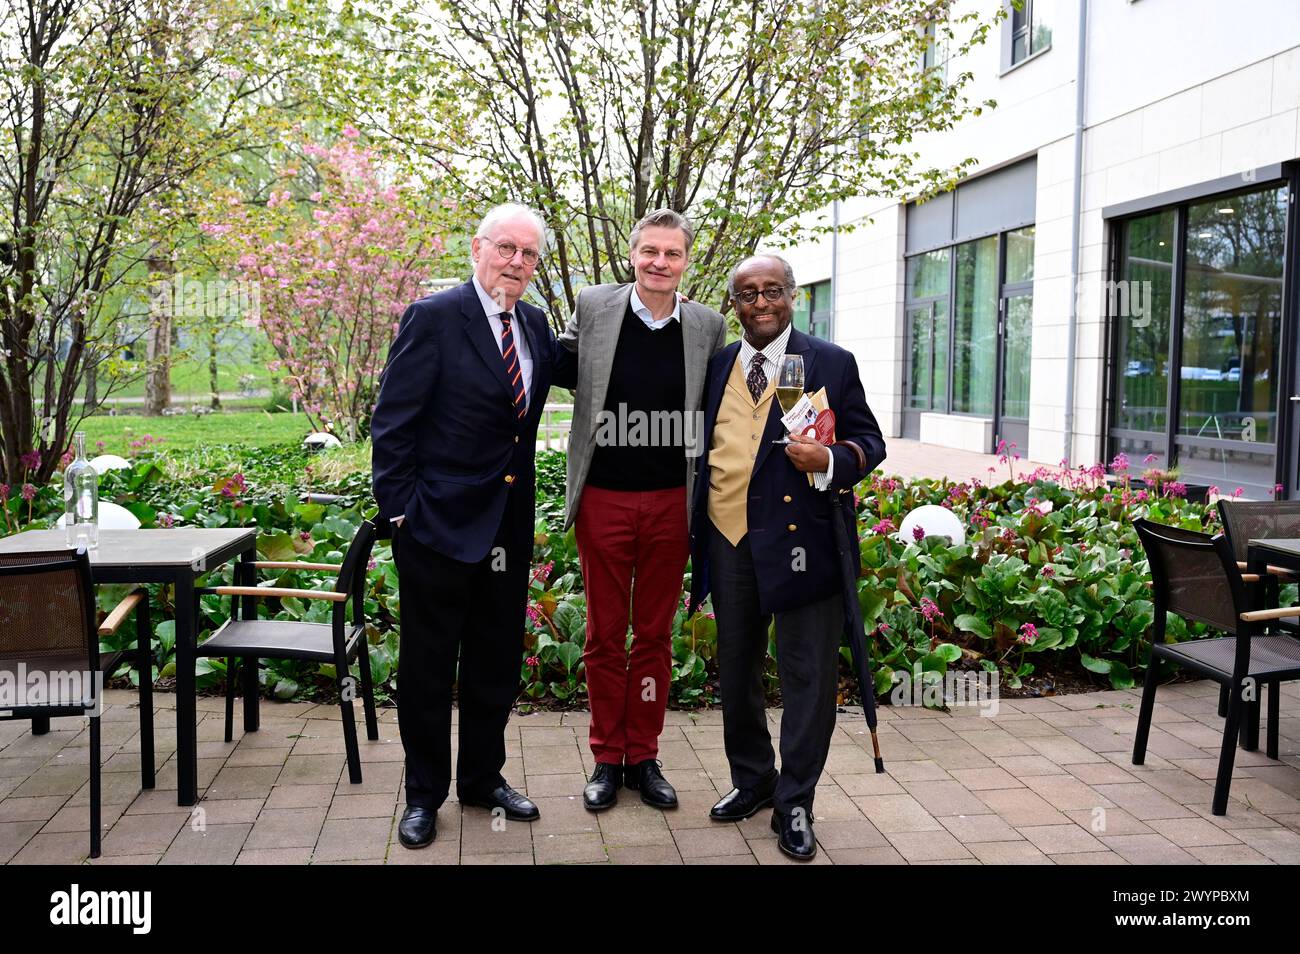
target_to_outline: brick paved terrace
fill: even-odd
[[[909,707],[882,707],[880,739],[889,774],[874,775],[864,721],[856,712],[842,712],[815,808],[821,850],[814,863],[960,864],[1300,863],[1300,692],[1290,683],[1282,702],[1281,762],[1239,749],[1228,815],[1212,817],[1209,806],[1221,732],[1215,685],[1198,681],[1160,689],[1146,766],[1129,763],[1139,697],[1136,690],[1002,701],[996,717],[982,717],[977,708],[955,708],[950,714]],[[741,864],[790,863],[778,852],[767,811],[741,824],[713,824],[706,811],[730,787],[719,711],[670,712],[660,748],[665,774],[679,791],[680,809],[660,814],[623,789],[618,806],[596,816],[582,808],[580,790],[591,767],[584,712],[516,714],[508,725],[507,779],[539,803],[543,819],[494,830],[490,814],[449,801],[440,811],[437,841],[415,852],[399,846],[394,827],[402,808],[402,754],[395,709],[381,710],[381,740],[369,743],[361,730],[364,784],[348,784],[336,708],[263,702],[261,730],[223,743],[221,700],[199,699],[199,815],[176,805],[173,696],[156,695],[157,790],[140,792],[138,768],[139,735],[134,693],[113,691],[104,717],[103,856],[94,863],[298,864],[348,862],[408,864],[500,863]],[[28,722],[0,722],[0,861],[8,863],[80,863],[88,854],[88,733],[83,719],[60,719],[44,736],[32,736]],[[768,712],[775,737],[781,710]]]

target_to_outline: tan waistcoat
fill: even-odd
[[[709,451],[709,479],[708,514],[711,521],[734,547],[747,533],[747,505],[749,484],[775,392],[775,381],[770,381],[757,406],[752,398],[746,380],[746,374],[738,355],[727,382],[714,426]]]

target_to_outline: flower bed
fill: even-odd
[[[905,480],[876,473],[855,490],[864,572],[857,584],[870,637],[876,692],[884,696],[903,678],[939,682],[951,668],[997,673],[1003,689],[1025,693],[1048,692],[1057,684],[1127,688],[1143,675],[1153,614],[1147,564],[1131,522],[1139,516],[1192,529],[1216,529],[1216,511],[1205,503],[1188,501],[1172,477],[1148,469],[1141,489],[1122,479],[1128,463],[1116,460],[1122,483],[1110,487],[1105,468],[1045,469],[999,483]],[[259,553],[265,559],[337,562],[363,517],[374,514],[365,444],[317,455],[289,446],[248,450],[222,446],[187,452],[142,449],[130,469],[104,475],[100,494],[134,512],[145,526],[259,526]],[[573,532],[563,533],[564,455],[559,451],[539,453],[537,533],[521,657],[522,697],[552,705],[586,704],[584,670],[585,600]],[[672,703],[688,707],[717,703],[716,622],[708,604],[688,617],[685,604],[690,581],[689,567],[673,625]],[[372,666],[383,697],[395,670],[401,610],[391,550],[380,542],[370,564],[366,604]],[[333,667],[268,661],[261,675],[267,691],[281,698],[329,696]],[[8,490],[3,513],[10,532],[53,523],[60,505],[59,486]],[[904,541],[895,531],[909,512],[924,504],[946,507],[961,522],[968,538],[958,546],[921,528]],[[174,675],[174,606],[170,592],[155,592],[156,678]],[[317,601],[265,601],[263,611],[279,618],[326,621],[330,609]],[[224,618],[229,606],[210,596],[203,597],[201,638]],[[225,676],[222,660],[199,660],[198,686],[217,689]],[[325,580],[320,573],[285,571],[279,585],[311,588]],[[1170,617],[1169,639],[1194,638],[1207,630]],[[856,691],[844,648],[842,701],[853,701]],[[300,497],[306,491],[341,495],[337,504],[302,503]],[[111,606],[123,594],[119,588],[101,587],[101,606]],[[768,690],[777,692],[774,647],[769,645]]]

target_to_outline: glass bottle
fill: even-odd
[[[98,473],[85,456],[85,432],[77,432],[74,436],[75,459],[66,468],[64,476],[65,528],[66,542],[69,547],[79,547],[83,545],[88,549],[95,549],[98,544]]]

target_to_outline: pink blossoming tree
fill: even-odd
[[[444,247],[427,209],[423,209],[414,190],[386,183],[373,152],[357,144],[357,131],[349,127],[330,149],[311,143],[301,145],[302,161],[282,167],[265,203],[256,204],[235,193],[215,197],[200,227],[215,245],[214,256],[234,278],[251,283],[254,318],[277,353],[271,371],[281,372],[315,428],[331,431],[351,442],[367,434],[380,374],[404,307],[422,295],[420,285]]]

